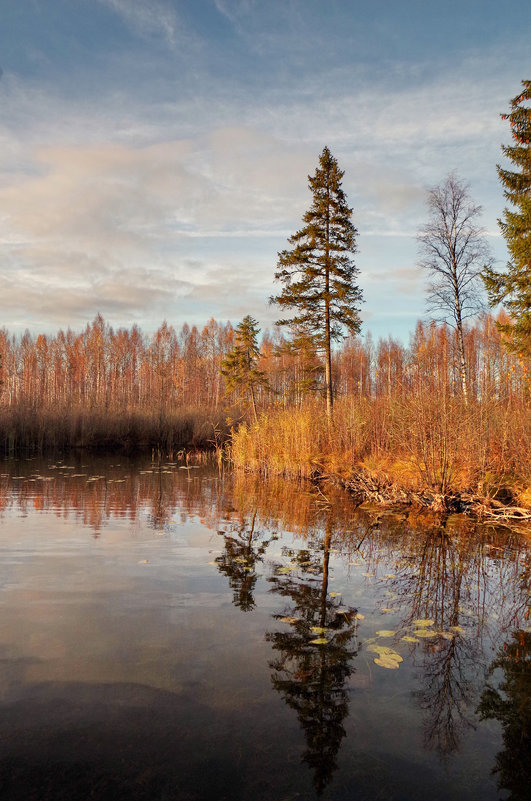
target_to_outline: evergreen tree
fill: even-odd
[[[355,252],[357,231],[351,220],[352,209],[348,207],[346,197],[341,187],[343,175],[329,149],[324,147],[315,174],[308,177],[313,199],[311,207],[303,216],[304,226],[288,240],[292,248],[280,252],[275,278],[284,284],[283,292],[270,299],[282,308],[295,310],[293,317],[280,320],[277,324],[290,324],[312,336],[315,345],[325,354],[325,384],[327,415],[332,416],[333,397],[331,359],[332,340],[342,338],[345,327],[349,333],[356,334],[360,330],[359,305],[363,294],[354,281],[359,271],[351,258]]]
[[[522,357],[531,356],[531,146],[531,107],[523,104],[531,99],[531,80],[523,80],[523,91],[511,101],[511,112],[501,115],[503,119],[509,120],[514,141],[512,145],[502,146],[503,153],[518,168],[515,172],[497,165],[498,174],[503,185],[505,198],[516,208],[512,210],[505,208],[503,218],[498,222],[507,244],[511,259],[506,272],[500,273],[488,268],[484,271],[484,280],[492,306],[503,301],[511,317],[511,322],[498,326],[506,334],[509,349],[516,352]]]
[[[257,363],[260,356],[260,350],[256,340],[260,331],[256,321],[248,314],[237,327],[235,331],[235,345],[222,361],[221,372],[225,379],[226,388],[227,392],[243,391],[250,398],[254,418],[257,419],[255,388],[261,385],[266,386],[267,380],[264,373],[257,368]]]

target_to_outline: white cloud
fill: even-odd
[[[0,237],[4,244],[2,271],[9,300],[3,309],[13,315],[44,316],[61,324],[79,324],[99,311],[126,319],[157,309],[162,319],[178,304],[189,309],[202,302],[206,317],[226,311],[236,313],[258,289],[267,297],[274,267],[277,243],[283,241],[306,159],[270,137],[247,129],[219,130],[197,140],[174,140],[138,148],[116,143],[61,146],[41,146],[27,152],[29,168],[5,177],[0,187],[0,206],[7,210],[0,220]],[[256,278],[256,266],[264,256],[246,253],[236,256],[233,247],[221,246],[222,241],[240,240],[237,250],[249,237],[258,242],[271,239],[262,281]]]
[[[162,36],[173,47],[176,43],[179,26],[177,16],[173,7],[161,0],[97,0],[102,4],[108,7],[121,16],[128,25],[138,33],[144,36]]]
[[[266,307],[278,251],[298,226],[311,198],[306,183],[324,143],[329,145],[345,171],[344,185],[361,236],[357,264],[365,270],[394,264],[400,246],[399,270],[388,269],[385,296],[416,284],[404,272],[416,262],[414,235],[425,214],[424,192],[454,167],[471,183],[474,198],[493,207],[485,224],[492,231],[501,207],[494,166],[499,157],[499,143],[509,136],[499,117],[514,90],[505,71],[494,77],[486,62],[460,65],[426,84],[390,81],[388,86],[358,81],[356,72],[338,69],[333,87],[329,73],[253,93],[253,86],[225,84],[214,76],[197,97],[176,85],[175,98],[103,90],[98,98],[65,98],[37,83],[6,75],[0,85],[4,121],[0,129],[0,236],[4,248],[1,271],[10,300],[3,309],[20,310],[77,325],[97,311],[121,316],[188,317],[195,308],[199,319],[242,317],[246,308],[261,321],[275,315]],[[158,35],[174,42],[179,29],[173,10],[166,4],[102,0],[147,36]],[[222,6],[236,16],[238,5]],[[381,302],[375,291],[370,306]]]

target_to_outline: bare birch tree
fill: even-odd
[[[436,322],[446,322],[456,330],[460,374],[463,396],[466,404],[469,396],[468,373],[464,343],[463,323],[465,319],[475,315],[483,308],[481,274],[484,267],[493,262],[483,229],[476,223],[483,208],[473,202],[469,192],[469,187],[452,172],[441,184],[429,190],[427,200],[429,219],[419,232],[418,237],[420,258],[419,265],[429,274],[428,291],[428,311]]]

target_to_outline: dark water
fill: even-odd
[[[445,521],[354,506],[343,494],[219,473],[216,469],[108,461],[58,463],[30,461],[0,463],[0,799],[154,799],[253,801],[304,799],[415,801],[530,798],[530,689],[531,659],[529,535],[498,528],[480,527],[457,515]]]

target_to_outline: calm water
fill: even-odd
[[[269,483],[204,467],[87,460],[0,462],[0,799],[109,799],[271,801],[306,799],[413,801],[530,798],[530,690],[531,660],[529,537],[503,529],[477,527],[459,515],[442,522],[369,508],[356,509],[344,495],[285,483]]]

